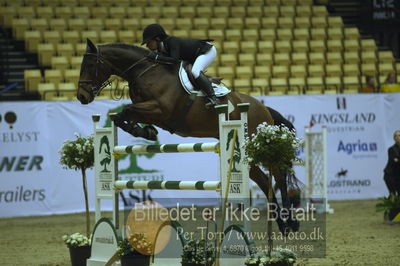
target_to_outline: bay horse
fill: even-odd
[[[77,92],[77,98],[83,104],[89,104],[107,83],[111,75],[116,75],[128,81],[129,87],[129,94],[132,104],[126,105],[122,112],[118,113],[114,121],[118,127],[136,137],[142,137],[154,140],[157,133],[155,128],[149,126],[142,129],[137,123],[150,124],[184,137],[192,137],[219,138],[218,115],[214,109],[205,109],[205,97],[195,97],[189,107],[190,97],[183,89],[178,74],[179,64],[161,64],[147,57],[150,51],[137,46],[117,43],[96,46],[88,38],[86,51],[83,58]],[[233,103],[234,109],[229,115],[229,119],[240,119],[240,113],[237,107],[238,103],[250,103],[248,114],[248,135],[255,133],[257,125],[266,121],[269,125],[274,125],[274,120],[268,108],[251,96],[236,92],[232,92],[220,98],[222,104]],[[268,178],[259,167],[250,167],[250,177],[260,188],[268,198]],[[281,192],[284,208],[288,207],[287,182],[278,169],[274,174],[276,183]],[[283,220],[279,217],[277,221],[280,231],[286,234],[290,228],[295,231],[299,223],[293,219]],[[277,200],[274,194],[274,203],[279,206]]]

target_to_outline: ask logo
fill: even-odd
[[[232,164],[231,173],[231,182],[229,185],[229,193],[236,194],[241,194],[243,189],[242,188],[241,180],[243,179],[242,172],[241,168],[237,166],[241,161],[242,160],[241,149],[242,143],[239,142],[239,137],[237,134],[235,139],[234,137],[235,135],[233,129],[229,131],[226,142],[225,147],[226,151],[229,151],[230,147],[231,147],[233,142],[235,142],[235,146],[234,147],[232,161],[231,161],[230,157],[227,161],[228,165]]]
[[[101,172],[102,173],[110,173],[110,170],[106,168],[108,167],[109,169],[111,162],[111,154],[109,140],[107,136],[105,134],[100,140],[100,147],[98,153],[99,151],[100,161],[100,165],[104,167]]]
[[[239,164],[241,160],[241,151],[240,149],[239,138],[237,134],[235,140],[233,140],[234,136],[234,130],[231,130],[228,134],[228,136],[226,146],[226,150],[227,152],[232,144],[230,143],[233,141],[235,141],[234,155],[233,154],[232,165],[232,172],[235,173],[235,172],[237,173],[241,172],[240,170],[236,169],[236,164]],[[228,163],[230,163],[230,159],[228,159]]]

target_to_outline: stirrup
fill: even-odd
[[[208,102],[205,105],[207,109],[214,108],[215,108],[215,106],[220,104],[220,102],[218,98],[214,95],[213,97],[207,97]]]

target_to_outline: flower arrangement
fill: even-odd
[[[245,263],[247,265],[256,265],[260,266],[273,265],[293,265],[297,259],[297,255],[292,251],[288,249],[278,248],[271,252],[271,255],[269,255],[265,252],[260,252],[246,258]]]
[[[85,200],[86,216],[86,235],[89,236],[90,234],[90,219],[89,212],[88,197],[86,175],[86,169],[94,167],[94,136],[83,137],[78,134],[75,134],[76,138],[75,140],[65,140],[59,152],[61,156],[59,162],[63,167],[64,169],[68,169],[81,170],[82,176],[82,180]]]
[[[136,234],[136,233],[131,236],[130,236],[129,240],[126,238],[118,243],[118,247],[117,251],[120,256],[124,256],[129,255],[133,253],[138,254],[142,254],[136,250],[145,251],[145,254],[152,254],[153,250],[153,245],[149,242],[147,240],[143,235],[144,234]],[[134,248],[130,243],[134,243]]]
[[[284,125],[269,125],[265,122],[258,125],[255,133],[252,134],[251,138],[246,137],[244,142],[245,156],[245,162],[251,166],[260,166],[269,171],[268,184],[269,188],[268,195],[268,201],[272,203],[273,197],[273,192],[272,175],[273,169],[276,169],[293,173],[292,162],[296,161],[301,162],[301,161],[297,156],[297,152],[301,144],[300,139],[296,137],[295,130],[292,131]],[[276,260],[272,253],[273,242],[271,237],[272,233],[272,222],[270,218],[267,223],[268,243],[268,252],[267,261]]]
[[[65,235],[62,238],[65,244],[69,247],[76,247],[89,246],[91,245],[91,241],[90,237],[88,237],[79,233],[73,233],[75,234]]]
[[[212,243],[206,242],[205,239],[201,239],[203,240],[190,240],[185,244],[183,248],[182,261],[182,266],[186,263],[196,264],[203,265],[213,265],[213,264],[215,260],[215,249]]]
[[[118,242],[118,245],[117,252],[119,256],[124,256],[129,255],[129,254],[134,252],[134,250],[130,244],[127,238],[124,239]]]
[[[250,166],[261,166],[265,169],[267,169],[273,165],[278,167],[283,170],[287,170],[291,171],[291,163],[294,161],[301,161],[296,155],[301,143],[300,139],[296,137],[295,132],[290,130],[284,125],[279,126],[275,125],[271,126],[265,122],[258,125],[256,133],[252,134],[251,138],[247,137],[244,144],[246,153],[245,160]]]
[[[59,152],[61,156],[59,163],[62,165],[64,169],[72,169],[76,170],[87,169],[92,168],[94,164],[94,147],[93,143],[94,139],[92,135],[86,138],[79,135],[80,134],[75,134],[77,140],[66,140],[61,148]]]
[[[145,254],[143,254],[134,248],[128,240],[127,238],[124,239],[118,242],[118,245],[117,252],[120,258],[121,264],[122,266],[129,265],[146,266],[150,265],[150,256]],[[138,244],[140,247],[147,246],[151,249],[151,245],[147,243],[145,239],[139,237],[139,239],[135,237],[131,238],[132,241],[136,241],[135,244]]]

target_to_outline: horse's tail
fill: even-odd
[[[305,188],[305,184],[299,180],[296,176],[294,171],[290,171],[285,171],[285,177],[287,184],[287,189],[290,202],[294,207],[299,207],[301,203],[301,200],[302,192]]]
[[[291,171],[286,171],[286,179],[288,188],[297,188],[303,190],[305,188],[305,184],[299,180],[296,176],[294,171],[293,170]]]
[[[274,124],[279,126],[282,125],[286,126],[288,129],[292,131],[296,129],[295,128],[293,124],[279,113],[279,112],[274,109],[270,107],[267,107],[271,115],[274,120]]]

